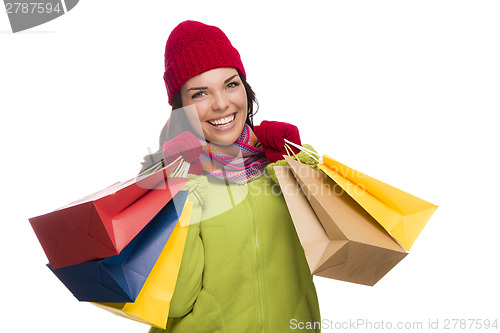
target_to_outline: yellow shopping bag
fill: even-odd
[[[339,162],[328,156],[323,155],[322,162],[317,165],[323,171],[331,178],[361,206],[406,249],[409,250],[424,227],[437,208],[437,206],[357,171]]]
[[[192,207],[192,202],[186,202],[185,206],[177,224],[141,290],[134,303],[92,303],[95,305],[120,316],[160,328],[165,329],[168,317],[170,302],[172,298],[175,287],[185,245],[189,224]]]

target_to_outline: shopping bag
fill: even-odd
[[[376,283],[407,255],[407,251],[403,248],[366,211],[331,179],[323,173],[292,159],[287,157],[290,167],[283,166],[274,168],[284,197],[301,243],[312,274],[319,276],[372,286]]]
[[[173,198],[120,253],[120,254],[102,259],[54,269],[48,266],[73,294],[79,301],[104,302],[134,302],[172,232],[178,220],[187,197],[187,191],[180,191]]]
[[[317,166],[330,177],[389,232],[405,249],[409,250],[422,230],[437,208],[437,206],[355,170],[339,162],[328,156],[323,155],[322,162]]]
[[[293,146],[304,152],[318,162],[317,166],[330,177],[386,229],[405,249],[410,250],[415,241],[437,208],[437,206],[373,178],[351,168],[341,163],[326,155],[321,156],[315,152],[305,148],[285,139],[285,147]]]
[[[190,216],[192,208],[192,203],[187,201],[185,207],[177,224],[146,281],[138,295],[134,303],[91,303],[117,315],[143,323],[160,328],[165,330],[171,301],[175,287],[185,245],[189,224]]]
[[[140,178],[135,178],[125,182],[117,183],[101,191],[81,199],[47,214],[29,219],[30,223],[40,242],[52,268],[55,269],[84,262],[117,255],[171,199],[184,185],[189,179],[178,177],[167,177],[177,165],[170,165],[153,173]]]

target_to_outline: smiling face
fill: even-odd
[[[183,106],[194,105],[197,111],[199,124],[193,124],[197,119],[189,119],[192,127],[196,129],[201,127],[202,133],[197,133],[203,136],[208,141],[222,145],[226,145],[234,143],[241,133],[245,124],[247,115],[247,96],[246,91],[236,69],[230,68],[216,68],[203,73],[190,79],[182,86],[180,91]]]

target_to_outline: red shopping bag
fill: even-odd
[[[51,266],[55,269],[88,261],[117,255],[172,198],[184,185],[189,179],[167,177],[177,165],[170,165],[149,175],[114,184],[107,188],[47,214],[29,219],[30,223],[40,242]]]

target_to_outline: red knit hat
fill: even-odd
[[[234,68],[246,79],[246,74],[239,53],[233,46],[223,31],[216,27],[193,21],[184,21],[177,26],[171,33],[166,43],[165,56],[165,68],[164,79],[168,94],[168,101],[170,105],[183,84],[193,77],[215,68],[219,68],[223,67]]]

